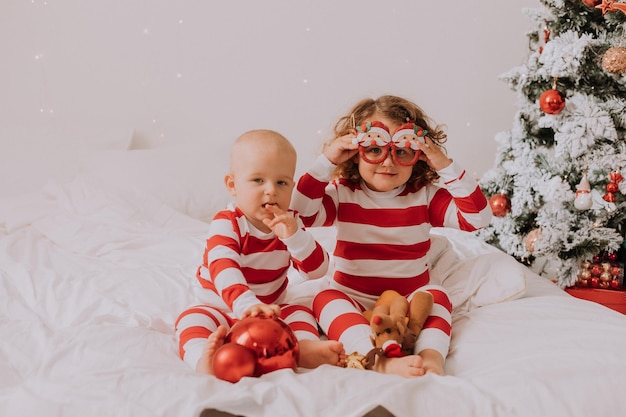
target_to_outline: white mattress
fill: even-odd
[[[207,407],[245,416],[362,416],[379,404],[397,416],[459,416],[590,417],[626,415],[621,395],[626,385],[626,317],[597,304],[576,299],[470,235],[458,232],[436,231],[453,244],[449,249],[441,238],[434,238],[441,246],[434,273],[450,290],[455,301],[451,348],[446,365],[447,377],[431,375],[414,379],[328,366],[308,371],[281,370],[256,378],[245,378],[233,384],[195,373],[179,358],[172,323],[183,309],[194,303],[195,269],[200,261],[207,224],[176,211],[148,195],[129,188],[114,187],[89,176],[79,176],[70,183],[52,185],[38,192],[0,200],[0,346],[0,415],[5,416],[197,416]],[[325,246],[332,247],[332,233],[316,233]],[[302,292],[314,288],[314,284],[303,284]]]

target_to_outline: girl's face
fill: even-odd
[[[369,163],[356,155],[355,159],[358,165],[358,170],[360,175],[366,186],[372,190],[381,192],[390,191],[405,184],[412,175],[413,166],[405,166],[394,163],[391,153],[390,151],[386,159],[377,164]],[[363,122],[379,121],[386,125],[392,132],[400,126],[401,124],[376,113]]]

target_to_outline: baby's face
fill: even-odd
[[[273,147],[251,145],[237,155],[237,160],[232,168],[232,186],[228,189],[235,198],[235,203],[244,213],[247,219],[256,227],[265,232],[271,231],[263,222],[264,218],[273,219],[273,214],[266,209],[266,205],[275,205],[284,210],[288,210],[295,182],[293,178],[295,171],[295,158]]]

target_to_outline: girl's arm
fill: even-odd
[[[336,218],[337,208],[337,190],[336,185],[330,182],[332,173],[336,166],[324,155],[320,155],[314,163],[312,168],[300,178],[297,185],[292,198],[291,206],[299,215],[306,227],[317,226],[329,226],[333,224]]]
[[[358,151],[358,145],[351,142],[355,134],[351,133],[344,136],[336,138],[324,145],[323,151],[309,171],[300,178],[292,199],[292,208],[298,212],[306,226],[331,226],[335,221],[337,209],[337,189],[335,184],[330,184],[332,174],[336,166],[352,158]]]
[[[451,227],[466,231],[474,231],[488,225],[492,217],[491,209],[486,198],[475,180],[454,162],[446,167],[437,171],[440,177],[438,185],[442,188],[437,189],[432,196],[429,203],[429,213],[432,225],[436,227]]]

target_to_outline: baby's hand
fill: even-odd
[[[243,313],[242,318],[250,317],[254,317],[262,315],[270,318],[275,317],[280,317],[281,310],[279,306],[275,304],[257,304],[250,307]]]
[[[263,219],[263,223],[271,229],[278,238],[287,238],[293,235],[298,230],[298,224],[292,213],[283,210],[276,205],[265,204],[265,209],[274,215],[274,219]]]
[[[353,144],[352,141],[356,136],[353,134],[349,134],[333,140],[333,141],[324,145],[323,152],[329,161],[335,165],[341,164],[354,156],[358,151],[358,144]]]
[[[438,171],[447,167],[452,163],[451,159],[447,157],[440,147],[435,144],[428,136],[424,136],[424,144],[420,141],[415,141],[422,152],[419,159],[424,161],[432,168],[437,171]]]

